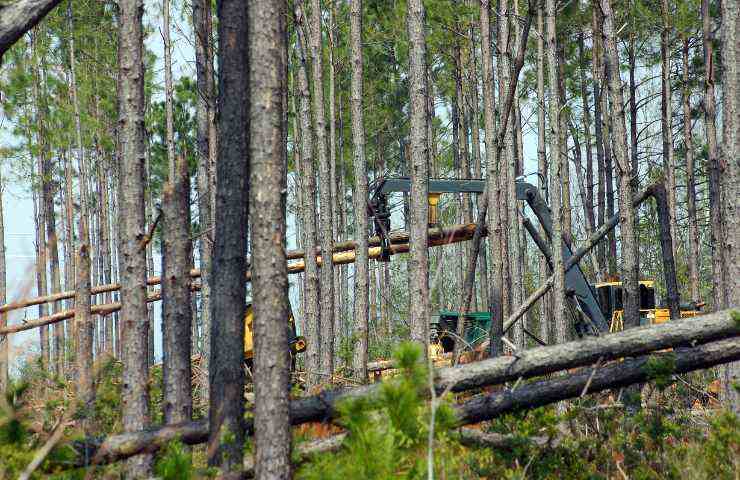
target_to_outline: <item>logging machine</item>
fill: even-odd
[[[609,325],[598,302],[595,291],[589,283],[579,265],[577,264],[566,272],[566,294],[570,310],[574,319],[574,328],[579,335],[605,333],[609,331]],[[373,217],[375,234],[381,239],[382,252],[379,261],[388,261],[390,257],[390,242],[389,237],[391,213],[388,204],[388,196],[395,192],[410,192],[411,180],[407,177],[381,179],[372,191],[368,205],[369,215]],[[469,180],[429,179],[429,208],[428,225],[433,227],[438,225],[438,208],[440,196],[445,193],[465,193],[482,194],[485,187],[485,181],[478,179]],[[552,237],[552,223],[550,209],[536,187],[524,181],[523,176],[515,180],[517,200],[527,202],[537,218],[548,238]],[[525,215],[523,223],[525,228],[550,263],[551,256],[549,247],[529,220]],[[572,255],[570,243],[565,238],[562,247],[563,261],[566,262]],[[453,331],[448,328],[437,329],[438,335]],[[525,332],[540,343],[543,343],[530,332]],[[448,325],[454,322],[444,322]]]
[[[247,304],[244,322],[244,358],[246,363],[251,365],[254,355],[253,331],[254,312],[252,304]],[[305,339],[301,336],[297,336],[295,321],[289,304],[289,315],[286,327],[288,331],[289,347],[291,352],[291,356],[294,360],[296,354],[303,352],[306,348]]]

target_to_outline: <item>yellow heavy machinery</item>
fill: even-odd
[[[610,332],[622,331],[624,327],[623,317],[622,281],[612,280],[594,285],[604,316],[610,320]],[[655,294],[655,282],[651,280],[640,280],[639,285],[640,309],[640,325],[648,325],[664,323],[670,320],[669,308],[656,307]],[[680,308],[680,314],[682,318],[693,317],[701,313],[700,310],[704,303],[681,303]]]
[[[253,327],[254,313],[252,303],[247,304],[244,325],[244,358],[246,363],[251,364],[254,355],[253,332]],[[292,357],[295,358],[295,354],[303,352],[306,348],[306,343],[304,337],[297,335],[295,321],[292,312],[290,310],[287,325],[289,332],[289,344]]]

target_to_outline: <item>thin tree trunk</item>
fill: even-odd
[[[210,332],[211,284],[209,275],[211,270],[214,238],[213,231],[213,198],[214,194],[212,178],[216,159],[214,154],[216,143],[215,127],[213,115],[214,90],[213,69],[213,51],[211,43],[212,27],[211,4],[203,0],[193,0],[193,20],[195,39],[196,72],[198,91],[198,99],[196,109],[197,131],[197,140],[196,145],[198,157],[197,178],[199,225],[200,229],[198,243],[199,264],[202,273],[200,301],[201,305],[201,362],[200,367],[203,373],[200,388],[202,400],[205,405],[209,405],[209,392]]]
[[[354,328],[356,340],[353,367],[355,378],[364,382],[367,377],[368,345],[368,305],[369,273],[367,251],[367,234],[369,226],[367,211],[368,185],[367,164],[365,156],[365,135],[362,103],[363,99],[362,7],[362,0],[350,0],[350,40],[351,92],[350,100],[355,186],[353,193],[353,203],[355,220],[355,237],[357,241],[357,256],[354,275]]]
[[[573,237],[570,174],[570,167],[568,159],[568,115],[565,110],[568,108],[567,101],[565,83],[565,48],[563,44],[557,40],[557,32],[555,41],[557,45],[556,59],[557,71],[557,83],[558,81],[557,94],[559,97],[559,110],[560,114],[558,131],[560,136],[559,144],[560,152],[560,161],[563,164],[560,166],[561,182],[561,197],[562,219],[561,231],[564,239],[571,241]],[[555,186],[554,191],[559,190]]]
[[[717,143],[715,87],[713,42],[714,38],[712,21],[709,10],[709,0],[702,0],[703,44],[705,69],[703,109],[704,115],[705,134],[707,139],[707,156],[709,192],[710,227],[712,256],[712,285],[713,301],[715,309],[720,308],[725,302],[723,279],[725,278],[725,271],[726,265],[723,260],[722,243],[724,224],[724,214],[720,200],[720,185],[722,172],[720,166],[719,148]]]
[[[192,258],[190,235],[190,186],[187,159],[180,155],[175,162],[174,174],[163,188],[162,259],[162,288],[163,386],[163,409],[165,423],[176,423],[190,420],[192,416],[191,367],[191,339],[190,330],[192,321],[191,298],[191,280],[190,273]]]
[[[313,109],[317,157],[319,169],[320,231],[321,249],[323,253],[329,255],[333,247],[332,184],[330,160],[327,150],[326,127],[324,100],[322,31],[321,26],[321,9],[320,0],[311,0],[311,9],[309,34],[312,64],[313,94]],[[334,370],[334,355],[333,351],[334,331],[334,270],[332,262],[328,262],[320,269],[321,281],[321,334],[320,338],[322,343],[321,356],[321,372],[330,376]]]
[[[737,1],[722,1],[721,10],[722,21],[721,48],[723,71],[722,75],[723,111],[722,153],[721,160],[724,172],[721,185],[721,202],[723,214],[724,226],[722,241],[723,263],[726,268],[723,279],[725,295],[725,305],[737,307],[740,303],[740,227],[740,131],[740,107],[738,97],[740,93],[740,8]],[[727,406],[737,414],[740,413],[740,393],[735,387],[740,379],[740,361],[726,365],[724,372],[724,385],[723,396]]]
[[[76,384],[77,400],[81,405],[83,411],[87,411],[92,408],[95,397],[95,391],[93,369],[93,320],[91,312],[91,291],[89,246],[83,239],[88,236],[87,218],[81,214],[79,224],[79,229],[81,240],[76,261],[77,279],[76,283],[74,333],[75,342]],[[83,424],[85,432],[89,435],[93,433],[91,429],[91,422],[85,418]]]
[[[37,293],[42,296],[48,293],[47,286],[46,263],[45,233],[43,209],[39,207],[40,199],[40,192],[33,191],[35,228],[36,252],[35,270]],[[41,364],[44,371],[48,371],[50,364],[49,335],[49,330],[48,326],[41,326],[39,330],[41,357]],[[48,315],[48,310],[46,303],[41,303],[38,307],[38,313],[40,319]]]
[[[592,148],[591,125],[591,115],[589,105],[586,77],[586,73],[584,49],[584,33],[582,29],[578,35],[579,65],[579,79],[583,113],[583,126],[585,146],[585,160],[586,166],[584,214],[592,232],[596,227],[596,223],[594,211],[594,187],[593,164]],[[598,264],[595,268],[594,274],[598,273]]]
[[[409,227],[411,254],[409,262],[409,298],[414,299],[410,303],[409,318],[411,330],[411,340],[425,346],[428,342],[428,324],[430,307],[428,274],[429,268],[427,229],[428,215],[428,185],[430,162],[429,142],[427,124],[429,114],[427,105],[428,93],[426,69],[425,10],[422,0],[409,0],[407,4],[407,25],[409,40],[409,70],[411,177],[411,219]]]
[[[673,146],[672,115],[672,101],[670,79],[670,53],[669,46],[670,36],[669,11],[668,0],[661,0],[661,6],[663,21],[663,28],[661,32],[661,122],[663,165],[666,176],[669,210],[669,217],[671,234],[673,241],[673,254],[676,259],[678,242],[676,216],[676,169]]]
[[[608,141],[603,134],[602,106],[603,86],[600,79],[603,69],[601,62],[602,48],[598,25],[598,14],[595,7],[592,11],[593,51],[592,56],[592,80],[594,111],[595,138],[597,161],[597,223],[597,227],[602,226],[606,218],[606,210],[605,199],[606,191],[605,168],[605,153],[604,144]],[[599,265],[599,269],[596,273],[597,279],[603,281],[607,270],[606,247],[605,242],[600,242],[597,251],[597,258]]]
[[[564,156],[562,151],[564,147],[561,143],[561,112],[557,63],[556,22],[555,18],[556,12],[555,0],[546,0],[545,4],[548,75],[550,94],[549,116],[550,150],[550,204],[553,214],[552,239],[552,260],[554,275],[553,300],[554,340],[559,343],[566,341],[567,329],[565,311],[565,272],[563,268],[563,261],[561,245],[563,241],[563,220],[564,214],[561,199],[561,192],[563,180],[563,175],[567,175],[567,170],[563,173]]]
[[[248,15],[244,2],[237,0],[223,0],[218,3],[219,54],[218,123],[218,159],[216,169],[215,241],[211,274],[211,318],[210,409],[209,464],[218,467],[225,473],[239,471],[242,465],[244,433],[243,425],[245,373],[242,367],[244,342],[244,324],[246,290],[245,286],[249,201],[249,92]]]
[[[254,303],[255,379],[255,431],[256,479],[285,479],[291,476],[291,433],[289,405],[290,381],[290,358],[288,346],[288,330],[284,322],[290,313],[288,277],[286,258],[286,183],[287,179],[286,116],[283,92],[287,91],[287,62],[286,3],[279,0],[257,0],[251,4],[249,31],[250,84],[251,88],[250,119],[250,142],[251,182],[250,201],[252,208],[252,287]]]
[[[475,178],[482,179],[483,175],[482,158],[480,144],[480,134],[479,119],[480,115],[478,89],[478,70],[476,50],[475,29],[475,22],[471,20],[469,33],[470,43],[470,55],[468,72],[469,76],[468,87],[470,101],[471,131],[471,137],[473,157],[473,174]],[[486,248],[481,248],[479,254],[478,266],[479,280],[479,293],[478,297],[480,302],[479,308],[484,311],[489,311],[488,298],[489,293],[488,270],[488,264]],[[477,2],[474,0],[470,0],[470,6]]]
[[[546,153],[546,126],[545,71],[545,57],[544,44],[545,34],[543,2],[539,1],[537,5],[537,94],[537,119],[538,145],[537,149],[538,163],[538,188],[545,193],[545,198],[549,200],[550,186],[548,171],[549,171]],[[553,317],[552,312],[552,294],[548,293],[541,303],[539,311],[540,337],[545,343],[549,343],[552,330],[550,323]],[[549,276],[546,258],[539,257],[539,278],[540,284]],[[541,225],[540,233],[543,238],[547,238]]]
[[[498,206],[500,192],[497,185],[496,144],[494,112],[495,108],[493,65],[492,67],[490,8],[489,0],[481,0],[480,8],[481,49],[483,84],[484,127],[484,136],[487,168],[486,187],[488,196],[487,205]],[[493,214],[489,216],[487,224],[490,237],[488,243],[492,258],[493,276],[492,285],[489,285],[488,300],[489,309],[492,315],[490,352],[490,356],[498,356],[503,353],[502,334],[503,310],[502,276],[503,264],[501,249],[502,230],[501,225],[501,211],[497,208],[493,208]],[[479,217],[483,214],[479,206]]]
[[[119,252],[120,291],[122,307],[120,312],[123,371],[122,378],[122,406],[123,427],[125,431],[141,430],[149,425],[148,361],[148,349],[147,340],[150,326],[147,315],[146,300],[146,261],[145,250],[140,243],[145,234],[144,187],[143,183],[145,154],[144,109],[143,31],[142,18],[144,7],[142,0],[120,0],[119,5],[119,49],[118,53],[119,69],[119,137],[120,159],[118,202]],[[127,460],[128,475],[132,477],[148,476],[151,470],[151,455],[141,455]]]
[[[685,147],[687,178],[687,208],[689,231],[687,262],[689,271],[689,284],[690,300],[700,302],[699,265],[700,254],[699,245],[699,234],[696,207],[695,170],[691,118],[688,54],[688,37],[684,37],[683,56],[683,81],[684,85],[682,90],[683,114],[683,130]],[[674,182],[673,187],[669,184],[667,188],[668,193],[669,211],[671,215],[671,227],[674,246],[678,241],[677,237],[673,236],[673,229],[676,228],[675,221],[675,190],[672,196],[671,191],[675,189],[675,172],[671,176]],[[675,164],[667,167],[675,171]],[[670,201],[674,202],[672,206]]]
[[[4,218],[3,199],[2,201],[4,185],[2,175],[2,171],[0,171],[0,304],[6,303],[7,299],[7,278],[6,259]],[[0,337],[0,395],[4,395],[8,386],[8,374],[10,357],[9,353],[10,349],[11,336],[7,334]],[[7,313],[0,313],[0,329],[7,326]]]
[[[303,36],[300,32],[302,13],[296,6],[296,19],[298,35],[296,50],[300,63],[297,74],[298,78],[298,90],[300,97],[300,137],[299,142],[301,150],[301,184],[303,195],[303,203],[301,208],[304,230],[304,238],[303,243],[305,251],[316,250],[317,241],[316,200],[316,185],[315,158],[313,154],[313,133],[311,125],[309,88]],[[306,382],[308,390],[314,387],[323,379],[319,376],[321,365],[321,351],[320,334],[321,330],[320,299],[320,285],[318,267],[315,256],[309,255],[306,259],[306,272],[304,276],[305,287],[304,292],[306,305],[305,314],[307,350],[305,356],[305,366],[308,373]]]
[[[336,74],[335,56],[336,42],[335,7],[334,0],[330,0],[328,8],[328,59],[329,81],[329,152],[330,176],[332,238],[334,242],[339,241],[340,233],[339,227],[340,213],[338,186],[337,132],[336,123],[337,119],[335,78]],[[341,344],[341,305],[339,280],[341,267],[333,270],[333,306],[334,310],[333,317],[334,324],[333,351],[335,358]]]
[[[111,262],[110,221],[109,196],[107,158],[100,157],[98,161],[97,175],[100,194],[100,220],[98,226],[99,230],[100,256],[102,265],[101,272],[101,280],[103,284],[109,284],[112,280],[111,273]],[[113,327],[114,321],[113,316],[109,315],[103,318],[103,354],[114,356],[113,343]],[[111,303],[111,294],[106,292],[102,303]]]
[[[604,16],[603,25],[605,56],[611,111],[611,116],[614,120],[614,151],[620,183],[619,198],[619,210],[621,238],[621,265],[622,299],[624,311],[624,329],[639,326],[638,241],[636,234],[636,211],[632,203],[632,197],[634,197],[637,172],[633,168],[634,164],[630,162],[628,154],[623,95],[619,70],[619,61],[613,15],[610,0],[600,0],[601,8]]]

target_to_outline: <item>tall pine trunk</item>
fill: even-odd
[[[678,243],[676,216],[676,170],[673,145],[672,116],[672,100],[670,80],[670,32],[668,0],[662,0],[661,5],[663,20],[663,28],[661,32],[661,123],[663,166],[665,172],[667,185],[669,222],[671,232],[674,258],[677,258],[677,247]]]
[[[553,312],[555,341],[561,343],[566,340],[567,330],[565,311],[565,274],[561,247],[563,240],[564,207],[561,200],[565,194],[563,187],[563,175],[567,175],[567,164],[564,160],[561,130],[562,126],[559,88],[556,33],[556,11],[555,0],[546,0],[545,5],[548,79],[550,91],[549,118],[550,150],[550,208],[553,213],[552,224],[552,261],[554,273],[553,296]]]
[[[689,288],[690,300],[700,302],[699,263],[700,256],[699,241],[699,233],[696,208],[695,162],[694,158],[691,117],[689,73],[689,38],[684,36],[683,47],[683,85],[682,92],[683,114],[683,132],[685,147],[687,179],[687,209],[689,233],[688,238],[688,252],[686,256],[689,270]],[[675,221],[675,191],[672,196],[670,191],[675,190],[675,173],[671,174],[674,184],[667,187],[668,192],[669,210],[672,222],[671,229],[676,228]],[[672,233],[673,245],[677,245],[678,239]],[[675,165],[667,167],[675,171]],[[671,209],[671,200],[673,203],[673,209]]]
[[[254,306],[255,382],[255,439],[256,479],[285,479],[291,476],[291,433],[289,403],[291,362],[288,347],[288,329],[285,323],[290,311],[287,264],[285,256],[286,234],[287,130],[287,115],[284,97],[287,85],[286,3],[279,0],[256,0],[250,4],[249,28],[250,88],[250,179],[252,187],[250,193],[252,227],[251,232],[252,256],[252,283]]]
[[[122,418],[125,431],[141,430],[149,425],[148,358],[148,346],[149,324],[146,305],[146,277],[147,273],[145,249],[141,243],[145,235],[144,178],[145,155],[143,33],[142,17],[144,9],[143,0],[121,0],[119,4],[119,22],[118,49],[119,73],[118,77],[119,141],[120,156],[119,165],[118,207],[120,292],[122,307],[120,312],[123,372],[122,377]],[[152,456],[144,454],[130,458],[127,462],[128,476],[137,477],[150,475]]]
[[[2,173],[0,170],[0,305],[7,303],[7,277],[6,260],[4,219],[3,198],[3,182]],[[11,336],[8,334],[0,337],[0,395],[4,395],[8,385],[8,375],[10,356],[9,356]],[[4,313],[0,313],[0,328],[7,327],[7,315]]]
[[[350,0],[350,53],[351,75],[351,94],[350,99],[353,152],[353,166],[355,181],[353,196],[355,231],[355,238],[357,242],[354,278],[354,328],[356,340],[353,367],[355,377],[361,381],[365,381],[367,377],[368,345],[368,306],[369,270],[367,249],[369,222],[366,205],[368,196],[368,185],[367,164],[365,156],[365,138],[363,108],[362,104],[363,98],[362,5],[362,0]]]
[[[429,114],[427,105],[428,95],[426,67],[425,10],[422,0],[408,0],[407,5],[407,25],[409,40],[409,76],[411,184],[410,200],[411,204],[411,219],[409,227],[411,256],[409,262],[409,298],[413,299],[410,303],[409,317],[411,330],[411,340],[422,345],[428,344],[428,327],[430,303],[429,298],[429,266],[427,228],[428,216],[428,185],[430,162],[429,141],[427,123]]]
[[[246,288],[244,280],[247,269],[246,257],[248,232],[249,192],[249,100],[248,12],[244,2],[237,0],[221,0],[218,4],[218,55],[219,59],[218,118],[218,156],[216,170],[215,240],[211,273],[212,290],[211,303],[211,357],[210,366],[209,464],[218,467],[226,474],[242,469],[244,431],[243,427],[245,374],[242,367],[244,343],[244,325]]]
[[[537,125],[538,145],[537,149],[538,163],[538,188],[548,199],[550,191],[550,185],[548,173],[548,165],[546,153],[546,125],[545,121],[546,115],[545,82],[545,55],[544,46],[545,30],[543,17],[544,13],[543,2],[538,2],[537,9],[537,89]],[[552,295],[549,291],[540,303],[539,316],[540,328],[539,332],[541,340],[548,344],[551,334],[552,312],[551,307]],[[539,256],[538,268],[540,285],[549,277],[549,270],[547,262],[544,256]],[[544,230],[540,225],[540,233],[542,237],[546,238]]]

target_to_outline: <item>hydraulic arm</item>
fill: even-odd
[[[609,332],[609,326],[602,312],[594,292],[579,265],[574,265],[566,274],[567,297],[571,299],[571,304],[589,320],[596,331]],[[390,252],[390,243],[387,238],[390,227],[390,211],[388,207],[388,195],[394,192],[410,192],[411,181],[408,177],[382,179],[373,190],[368,207],[370,216],[374,218],[375,234],[381,238],[381,248],[383,252]],[[484,193],[485,181],[480,179],[464,180],[440,179],[429,179],[429,226],[435,226],[438,221],[437,208],[441,193]],[[552,219],[550,210],[536,187],[519,178],[516,181],[517,200],[526,201],[539,221],[548,238],[552,237]],[[551,253],[545,241],[539,235],[537,231],[530,223],[526,229],[549,262],[551,262]],[[567,261],[573,255],[568,241],[562,243],[563,260]],[[390,254],[381,254],[379,260],[388,261]]]

